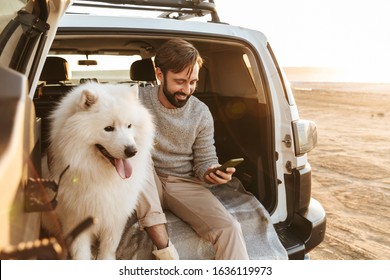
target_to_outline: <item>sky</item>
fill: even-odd
[[[214,0],[221,20],[228,23],[262,31],[267,37],[280,63],[284,67],[314,66],[319,67],[335,67],[348,69],[350,74],[360,79],[384,81],[390,81],[390,1],[386,0],[241,0],[237,1],[221,0]]]
[[[357,82],[390,82],[390,0],[235,0],[214,0],[221,21],[231,24],[258,30],[264,33],[268,39],[279,62],[282,67],[325,67],[338,68],[337,73],[341,80]]]

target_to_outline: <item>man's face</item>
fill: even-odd
[[[183,107],[186,103],[195,90],[198,80],[199,69],[199,65],[196,63],[193,67],[191,66],[188,67],[181,72],[177,73],[174,73],[168,70],[165,76],[161,72],[160,79],[161,84],[164,95],[171,105],[177,108]]]

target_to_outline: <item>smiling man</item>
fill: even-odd
[[[154,253],[158,259],[162,253],[162,258],[176,253],[173,246],[169,243],[165,228],[162,209],[168,209],[190,225],[198,235],[212,243],[214,247],[216,259],[249,259],[240,225],[213,194],[204,186],[209,184],[213,185],[224,184],[231,180],[235,168],[229,168],[225,171],[209,172],[215,167],[219,165],[214,144],[214,128],[212,116],[207,106],[193,95],[198,81],[199,71],[202,66],[203,61],[197,49],[187,41],[179,39],[172,39],[163,44],[156,53],[155,61],[156,75],[161,84],[156,87],[140,88],[140,97],[145,106],[154,114],[156,126],[155,148],[153,152],[153,160],[155,171],[155,180],[150,180],[150,185],[141,197],[137,213],[141,227],[146,230],[156,246]],[[157,187],[158,193],[153,185],[153,181]]]

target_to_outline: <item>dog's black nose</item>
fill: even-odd
[[[134,156],[137,152],[137,149],[133,146],[126,146],[124,151],[125,155],[129,158]]]

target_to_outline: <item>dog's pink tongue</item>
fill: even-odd
[[[115,159],[115,166],[118,173],[122,179],[125,179],[130,177],[132,173],[132,167],[129,159]]]

